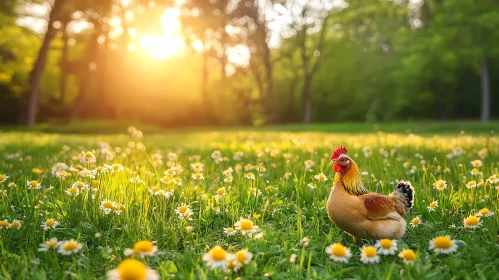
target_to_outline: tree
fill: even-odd
[[[30,75],[30,87],[28,97],[27,120],[27,125],[31,126],[36,123],[36,119],[38,107],[38,103],[40,92],[40,83],[45,67],[47,59],[47,54],[49,50],[51,41],[55,37],[57,30],[54,24],[57,20],[60,15],[59,13],[62,9],[64,1],[62,0],[54,0],[54,2],[50,12],[48,21],[47,30],[44,36],[43,42],[41,46],[36,60],[33,68]]]

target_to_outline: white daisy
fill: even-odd
[[[212,270],[214,270],[218,268],[226,268],[229,261],[233,259],[234,259],[234,255],[231,254],[226,251],[221,247],[217,245],[217,246],[213,247],[209,252],[204,254],[202,258],[206,263],[208,267]]]
[[[377,248],[379,254],[382,255],[394,255],[397,250],[397,240],[383,239],[379,240],[378,240],[374,246],[376,248]]]
[[[246,234],[250,237],[252,237],[252,234],[257,232],[259,231],[259,227],[255,225],[254,224],[251,220],[247,219],[240,218],[240,220],[234,224],[235,229],[241,232],[242,235],[246,235]]]
[[[429,250],[431,250],[438,254],[448,254],[452,253],[456,251],[458,247],[455,240],[450,240],[452,239],[448,236],[439,236],[429,241]]]
[[[116,269],[108,271],[106,275],[108,280],[127,280],[132,279],[155,280],[159,280],[160,276],[157,271],[150,268],[141,262],[135,259],[126,259],[119,264]]]
[[[77,253],[83,246],[84,245],[72,239],[71,240],[63,241],[58,242],[58,252],[63,255],[70,255],[74,253]]]
[[[376,248],[375,248],[371,246],[365,246],[361,248],[361,256],[360,260],[364,263],[366,264],[369,263],[377,263],[380,261],[380,257],[378,256]]]
[[[351,250],[343,245],[338,243],[335,243],[325,248],[325,251],[333,261],[347,263],[349,259],[351,256]]]

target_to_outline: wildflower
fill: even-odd
[[[233,177],[231,176],[226,176],[228,177],[224,178],[224,182],[230,184],[233,182]]]
[[[96,158],[94,154],[90,151],[84,152],[82,151],[83,156],[82,156],[81,160],[82,164],[89,164],[94,163],[96,162]]]
[[[120,215],[122,211],[123,205],[119,203],[115,203],[114,208],[113,206],[113,211],[116,215]]]
[[[430,212],[433,211],[435,211],[436,208],[438,208],[438,201],[436,200],[434,201],[432,201],[428,207],[427,207]]]
[[[483,164],[481,160],[478,159],[476,160],[471,161],[471,163],[473,167],[478,168],[482,167]]]
[[[406,264],[410,264],[414,263],[415,258],[416,256],[414,251],[410,249],[404,249],[397,255],[401,258],[402,258],[404,263]]]
[[[217,200],[223,197],[227,194],[225,188],[222,187],[222,188],[217,189],[217,193],[216,198]]]
[[[383,239],[379,240],[378,240],[374,246],[374,247],[378,249],[379,254],[384,255],[394,255],[397,250],[397,240]]]
[[[32,172],[37,175],[41,175],[43,172],[44,171],[38,168],[32,168]]]
[[[487,208],[482,208],[477,214],[477,216],[482,217],[489,217],[494,215],[494,212],[492,212]]]
[[[229,168],[223,171],[223,175],[226,177],[231,176],[233,172],[233,170],[230,166]]]
[[[366,264],[369,263],[377,263],[380,261],[380,257],[378,256],[376,248],[375,248],[371,246],[365,246],[361,248],[361,261]]]
[[[495,184],[499,183],[499,179],[497,175],[493,174],[495,175],[490,176],[487,180],[490,184]],[[1,176],[0,178],[1,180]]]
[[[144,184],[144,181],[142,180],[141,179],[138,174],[136,177],[132,177],[129,179],[131,183],[142,184]]]
[[[56,171],[55,176],[60,179],[65,179],[66,177],[70,177],[71,175],[72,174],[65,171],[66,170],[62,170],[57,172]]]
[[[148,188],[148,192],[153,195],[159,195],[162,190],[161,189],[159,186],[153,186],[152,188]]]
[[[239,251],[235,254],[235,258],[238,263],[242,266],[249,263],[251,261],[253,254],[249,252],[247,248]]]
[[[65,190],[66,194],[70,195],[68,196],[72,196],[74,197],[78,196],[80,192],[79,193],[79,188],[71,187]]]
[[[252,173],[249,172],[245,174],[244,177],[251,180],[255,180],[255,175]]]
[[[215,150],[211,155],[211,158],[216,159],[222,158],[222,155],[220,151],[219,150]]]
[[[193,173],[191,176],[193,180],[204,180],[204,176],[203,173],[202,173],[196,172],[198,173]]]
[[[228,236],[232,236],[236,234],[236,230],[234,228],[230,227],[231,228],[224,228],[224,233]]]
[[[202,172],[204,168],[204,164],[203,164],[199,162],[195,162],[197,163],[193,163],[190,165],[192,169],[196,172]]]
[[[484,174],[477,169],[478,168],[473,168],[471,171],[471,175],[482,175]]]
[[[115,205],[115,203],[107,199],[106,199],[102,201],[101,200],[101,204],[99,208],[107,215],[114,209]]]
[[[49,219],[45,221],[45,222],[41,224],[41,227],[45,230],[47,230],[56,228],[59,224],[60,223],[53,219]]]
[[[421,219],[418,217],[416,217],[412,219],[410,223],[411,226],[414,227],[415,227],[421,224]]]
[[[403,167],[407,169],[408,168],[411,166],[410,162],[407,161],[403,163]]]
[[[186,226],[186,231],[188,232],[192,232],[194,229],[194,227],[192,226]]]
[[[314,190],[316,187],[316,185],[312,182],[311,182],[307,185],[310,189]]]
[[[455,240],[451,240],[449,236],[440,236],[433,239],[429,242],[429,250],[431,250],[438,254],[449,254],[455,252],[457,249],[457,245]]]
[[[22,226],[19,220],[13,220],[12,224],[11,222],[11,227],[15,229],[19,230]]]
[[[31,180],[33,181],[27,181],[27,185],[28,189],[30,189],[37,190],[41,188],[41,184],[37,181],[35,180]]]
[[[113,164],[110,169],[113,174],[115,172],[119,172],[125,169],[124,168],[122,165],[118,164]]]
[[[259,231],[259,227],[255,225],[254,224],[251,220],[247,219],[240,218],[240,220],[234,224],[235,229],[241,232],[241,234],[246,235],[246,234],[250,237],[252,237],[252,234],[258,231]]]
[[[488,152],[488,149],[485,148],[479,151],[478,152],[478,156],[483,159],[487,156]]]
[[[178,208],[174,211],[178,214],[179,219],[186,219],[191,220],[193,219],[189,217],[193,214],[192,212],[188,205],[182,204],[181,206],[177,207]]]
[[[2,183],[6,181],[6,180],[10,177],[5,174],[0,174],[0,183]]]
[[[250,195],[252,195],[257,196],[262,194],[261,190],[257,189],[258,188],[251,187],[249,191]]]
[[[244,155],[244,153],[240,151],[236,151],[238,152],[234,152],[233,155],[233,159],[237,161],[243,160],[242,159],[242,158]]]
[[[325,248],[325,251],[333,261],[347,263],[349,258],[351,257],[351,250],[343,245],[338,243],[335,243]]]
[[[466,185],[467,188],[469,189],[476,188],[477,186],[477,185],[476,181],[469,181]]]
[[[37,250],[39,251],[42,252],[45,252],[49,250],[50,249],[54,249],[57,245],[58,243],[57,238],[54,237],[47,241],[39,245],[41,247]]]
[[[203,255],[202,259],[206,262],[208,267],[209,267],[213,270],[219,268],[223,268],[227,267],[227,263],[232,259],[235,257],[234,256],[225,251],[223,248],[217,245],[218,246],[213,247],[209,252]]]
[[[83,246],[84,245],[72,239],[71,240],[63,241],[58,242],[58,248],[59,248],[58,252],[64,255],[70,255],[74,253],[77,253]]]
[[[290,257],[290,263],[295,263],[296,259],[296,254],[292,254]]]
[[[100,184],[100,181],[98,180],[93,180],[91,185],[92,191],[97,191]]]
[[[304,237],[301,242],[302,243],[304,247],[307,247],[308,246],[310,241],[309,237]]]
[[[315,162],[311,160],[306,160],[304,163],[306,171],[307,170],[308,170],[312,168],[315,164]]]
[[[72,188],[76,188],[80,190],[84,190],[88,188],[88,184],[85,183],[80,181],[75,182],[72,186]]]
[[[446,181],[444,180],[439,180],[437,181],[433,184],[434,188],[440,191],[444,190],[447,186]]]
[[[471,228],[471,229],[479,227],[482,223],[480,220],[480,218],[474,215],[472,215],[464,219],[464,228]]]
[[[116,269],[111,270],[107,272],[107,280],[133,280],[137,279],[152,280],[156,280],[160,279],[160,277],[156,270],[150,268],[141,262],[135,259],[126,259],[119,264]]]
[[[7,229],[11,227],[11,225],[6,218],[5,220],[1,221],[0,222],[0,229]]]
[[[323,182],[328,180],[326,176],[322,173],[316,175],[315,174],[314,179],[320,182]]]
[[[144,241],[139,241],[135,243],[133,249],[127,248],[123,251],[125,256],[130,256],[134,255],[139,256],[143,258],[146,256],[153,256],[156,254],[157,250],[157,246],[156,246],[151,242],[147,240],[142,240]]]

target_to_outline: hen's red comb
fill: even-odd
[[[339,146],[333,153],[331,159],[332,160],[334,160],[338,158],[341,154],[345,154],[347,153],[347,149],[345,147],[341,146]]]

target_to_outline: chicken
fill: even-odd
[[[405,234],[406,228],[406,223],[404,217],[413,206],[415,193],[413,188],[409,182],[400,181],[391,194],[387,196],[372,192],[364,188],[359,170],[356,164],[347,154],[347,149],[341,146],[334,151],[331,159],[331,163],[336,174],[334,180],[334,187],[331,192],[328,200],[326,206],[329,218],[332,222],[352,236],[355,244],[362,238],[375,239],[399,239]]]

